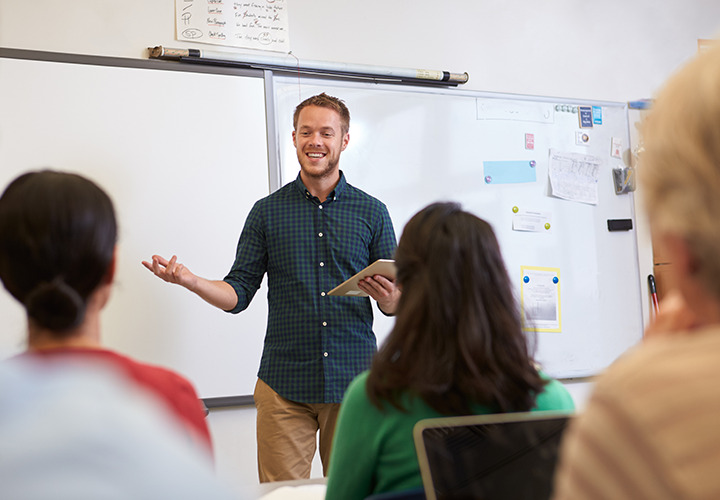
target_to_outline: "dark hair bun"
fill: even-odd
[[[77,326],[82,322],[85,312],[85,304],[78,292],[68,285],[59,277],[50,282],[44,282],[38,285],[26,298],[25,305],[29,317],[42,327],[55,331],[69,330]]]

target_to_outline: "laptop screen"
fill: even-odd
[[[545,500],[551,497],[554,473],[562,435],[572,414],[565,412],[528,412],[474,416],[439,418],[419,421],[415,426],[414,436],[427,499],[449,500],[464,499],[512,499]]]

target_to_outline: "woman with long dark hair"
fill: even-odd
[[[28,351],[22,355],[37,362],[88,362],[111,366],[152,395],[174,416],[191,439],[207,451],[211,452],[211,441],[203,407],[192,385],[184,378],[168,369],[139,362],[102,347],[100,337],[100,313],[109,299],[114,277],[116,261],[117,224],[113,205],[107,194],[93,182],[79,175],[47,170],[23,174],[10,183],[0,198],[0,279],[7,291],[25,307],[28,320]]]
[[[574,408],[570,395],[562,385],[542,374],[534,363],[522,328],[520,311],[512,289],[494,232],[487,222],[463,210],[455,203],[435,203],[420,211],[406,225],[396,252],[397,282],[402,291],[394,327],[374,359],[370,370],[357,377],[348,389],[341,407],[332,454],[326,499],[361,499],[370,494],[419,488],[422,483],[412,435],[413,424],[422,419],[447,416],[540,410],[570,410]]]

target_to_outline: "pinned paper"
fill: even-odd
[[[587,132],[583,131],[578,131],[580,132],[576,132],[576,145],[589,146],[590,144],[590,136]]]
[[[621,158],[622,154],[623,142],[621,138],[617,138],[613,137],[611,140],[611,156],[617,158]]]
[[[287,54],[290,48],[287,0],[278,0],[263,2],[224,2],[217,0],[210,0],[206,2],[186,0],[175,2],[176,19],[175,28],[177,40],[196,42],[259,50],[280,52]]]
[[[534,150],[534,134],[529,133],[525,133],[525,149],[528,150]]]
[[[596,125],[602,125],[603,121],[602,120],[602,107],[598,106],[592,106],[592,110],[593,122]]]
[[[521,306],[523,314],[523,328],[540,332],[561,332],[560,273],[559,268],[552,268],[528,266],[521,266],[522,281],[521,286]]]
[[[565,153],[550,149],[548,172],[552,195],[567,200],[591,204],[598,204],[598,184],[599,172],[602,161],[597,157],[575,153]]]
[[[518,209],[518,207],[513,207],[513,216],[512,229],[515,231],[540,232],[549,232],[551,225],[551,216],[550,212],[543,211]]]
[[[524,183],[536,181],[536,170],[534,161],[483,161],[485,183],[490,184]]]
[[[592,108],[589,106],[578,106],[579,126],[581,128],[593,128],[593,119]]]

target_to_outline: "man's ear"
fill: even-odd
[[[691,247],[683,237],[671,234],[663,234],[656,238],[656,243],[661,246],[663,255],[665,255],[669,264],[665,268],[663,275],[663,279],[667,284],[663,286],[666,290],[675,289],[681,292],[687,301],[691,295],[689,288],[690,284],[697,282],[698,263],[697,258],[694,254]]]
[[[669,262],[675,267],[680,276],[693,276],[697,270],[697,260],[691,250],[690,246],[685,239],[676,235],[662,235],[661,242],[669,258]]]

